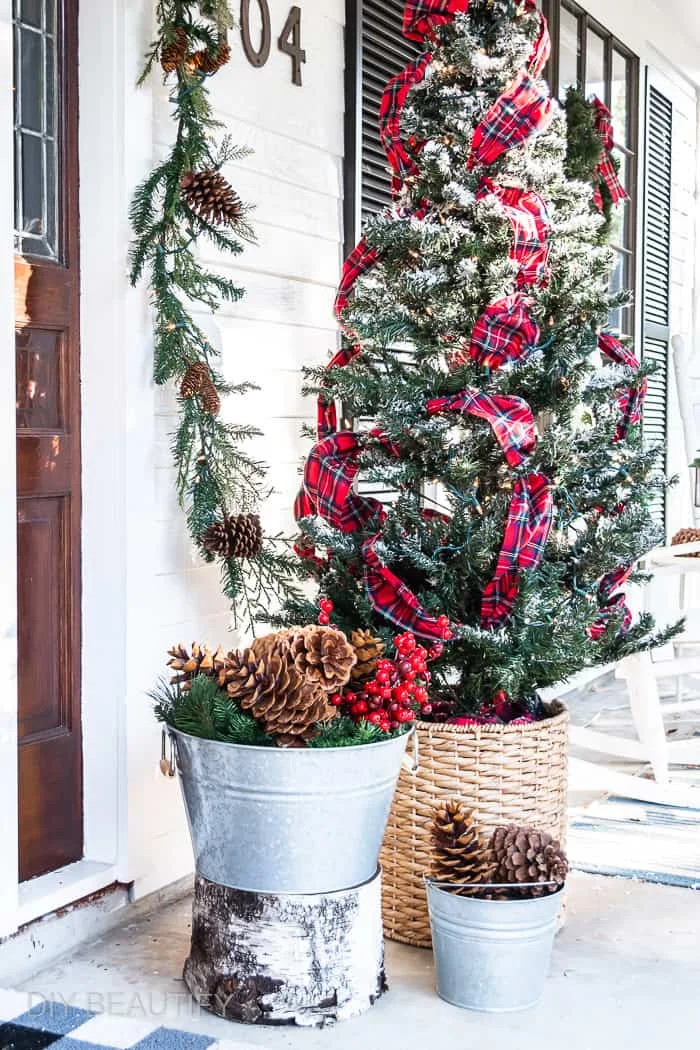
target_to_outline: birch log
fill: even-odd
[[[187,988],[202,1007],[229,1020],[266,1025],[323,1026],[364,1013],[386,989],[381,911],[381,877],[379,873],[371,882],[353,889],[318,895],[280,895],[251,893],[216,884],[198,876],[195,884],[191,953],[185,964],[184,977]]]

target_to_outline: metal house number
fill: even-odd
[[[270,11],[268,0],[253,0],[258,4],[262,25],[260,38],[257,48],[251,37],[250,22],[251,0],[241,0],[240,20],[242,41],[245,54],[251,64],[257,68],[263,67],[268,60],[270,53],[272,32]],[[284,26],[278,39],[278,49],[291,57],[292,63],[292,82],[298,86],[302,86],[302,66],[306,61],[306,52],[301,46],[301,7],[292,6]]]

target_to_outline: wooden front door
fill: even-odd
[[[26,880],[82,858],[83,849],[80,690],[80,456],[77,0],[14,0],[15,68],[15,186],[16,254],[15,265],[18,572],[19,790],[20,880]]]

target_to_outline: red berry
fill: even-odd
[[[413,711],[408,709],[404,709],[398,713],[398,718],[399,722],[403,724],[415,721],[415,715]]]
[[[388,659],[383,659],[379,661],[377,666],[379,671],[386,671],[390,672],[394,671],[395,667],[393,661]]]
[[[330,614],[325,612],[321,612],[318,617],[318,621],[321,626],[328,626],[330,623]]]
[[[385,670],[379,670],[376,676],[376,682],[381,685],[385,685],[389,684],[391,680],[391,676],[389,672]]]
[[[382,691],[381,687],[377,681],[370,681],[365,687],[365,691],[371,696],[376,696],[381,695]]]
[[[352,714],[365,715],[368,711],[368,704],[364,701],[358,701],[352,705]]]
[[[403,686],[397,686],[392,691],[392,697],[396,702],[401,703],[405,703],[408,699],[409,694],[407,689]]]
[[[375,725],[381,726],[384,721],[383,715],[378,711],[372,711],[367,717],[366,721],[367,721]]]
[[[440,642],[436,642],[431,648],[428,655],[430,660],[435,660],[439,658],[444,651],[444,645]]]
[[[417,687],[414,691],[414,696],[416,701],[421,704],[425,703],[428,699],[428,694],[427,690],[423,687]]]
[[[426,703],[421,706],[421,713],[424,715],[428,715],[432,714],[433,710],[433,706],[429,703]]]
[[[338,707],[343,703],[343,697],[340,693],[336,693],[331,696],[330,701],[331,705]]]
[[[319,609],[324,613],[329,614],[334,611],[334,603],[330,599],[324,598],[319,601]]]
[[[451,640],[455,636],[450,628],[444,628],[442,635],[443,639],[447,641]]]
[[[387,687],[381,690],[381,698],[384,700],[390,700],[393,694],[393,690]]]
[[[445,615],[441,615],[436,621],[438,626],[442,628],[449,627],[450,622],[449,618]]]
[[[402,660],[399,665],[399,670],[401,674],[405,677],[411,673],[413,669],[412,661],[406,660]]]

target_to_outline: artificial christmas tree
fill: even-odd
[[[615,252],[605,243],[605,208],[624,197],[610,152],[609,114],[598,106],[589,109],[594,148],[584,180],[569,178],[577,150],[568,151],[565,117],[542,77],[551,50],[547,23],[532,0],[408,0],[403,32],[425,48],[385,89],[379,126],[393,182],[394,206],[371,220],[344,268],[335,308],[348,341],[324,370],[309,372],[318,396],[318,440],[309,456],[295,510],[302,535],[296,547],[346,634],[361,627],[387,640],[396,626],[443,648],[431,665],[430,707],[443,720],[468,715],[474,724],[418,726],[422,765],[416,777],[402,772],[383,859],[389,933],[412,943],[429,944],[422,879],[430,846],[424,813],[447,788],[464,797],[464,776],[486,831],[510,822],[535,825],[561,838],[565,832],[566,716],[560,707],[543,707],[538,694],[583,670],[667,641],[677,628],[659,632],[647,613],[634,622],[622,589],[635,575],[635,563],[663,538],[650,510],[652,499],[667,483],[659,468],[659,449],[645,447],[639,425],[649,371],[607,319],[627,298],[608,290]],[[294,600],[287,607],[288,622],[308,622],[311,606]],[[370,429],[338,430],[338,400],[347,418],[371,421]],[[384,504],[358,490],[358,481],[396,494]],[[504,765],[516,771],[505,787],[499,771]],[[536,765],[522,761],[522,751],[532,748]]]

